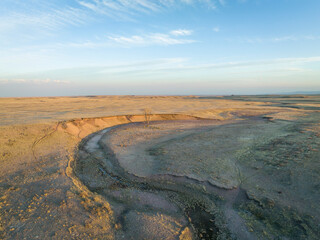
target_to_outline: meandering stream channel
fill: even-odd
[[[263,163],[251,158],[255,149],[261,145],[266,144],[275,139],[284,138],[289,134],[282,129],[289,123],[280,121],[276,123],[262,118],[254,118],[236,122],[221,123],[213,120],[198,120],[162,121],[154,122],[147,126],[143,123],[133,123],[107,128],[88,136],[82,141],[76,154],[74,169],[76,176],[92,191],[104,197],[110,204],[114,213],[114,222],[117,238],[124,239],[258,239],[264,231],[271,238],[277,234],[272,228],[265,228],[255,234],[250,227],[250,220],[244,215],[251,210],[245,207],[251,205],[265,209],[270,206],[262,206],[265,201],[272,201],[279,209],[283,208],[284,203],[279,194],[288,191],[288,197],[291,193],[290,186],[284,191],[279,177],[270,180],[270,168]],[[280,177],[285,177],[283,171],[279,171]]]

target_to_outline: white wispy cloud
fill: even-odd
[[[153,33],[144,35],[122,36],[109,36],[108,39],[112,42],[123,45],[124,46],[139,46],[160,45],[170,45],[185,44],[194,43],[195,41],[196,40],[182,38],[178,38],[176,37],[182,36],[186,36],[191,34],[191,30],[173,30],[175,31],[171,31],[169,34],[163,33]]]
[[[276,42],[292,41],[295,41],[299,39],[299,37],[291,36],[284,36],[280,37],[276,37],[269,39],[269,41]]]
[[[293,66],[297,66],[302,65],[308,63],[316,62],[320,62],[320,56],[315,56],[317,57],[286,58],[282,58],[270,59],[263,60],[247,61],[233,62],[217,63],[198,65],[188,66],[184,66],[183,65],[182,70],[190,69],[188,70],[203,69],[213,69],[234,68],[245,68],[255,66],[264,66],[271,65],[285,67],[286,69],[295,70],[299,68],[295,67],[291,67]]]
[[[111,16],[117,17],[121,17],[121,14],[132,15],[139,13],[143,13],[158,12],[162,10],[170,8],[181,5],[188,5],[196,7],[197,6],[205,6],[208,8],[214,9],[217,8],[217,5],[224,5],[226,0],[161,0],[157,1],[141,0],[107,0],[109,1],[103,0],[79,0],[78,3],[82,6],[90,10],[100,14],[104,14],[113,17]]]
[[[257,74],[270,73],[277,75],[282,74],[286,74],[290,75],[300,73],[304,74],[312,72],[312,70],[303,67],[310,63],[320,62],[320,57],[308,57],[306,58],[286,58],[250,61],[235,62],[213,63],[196,65],[189,62],[185,59],[173,59],[163,60],[157,63],[150,61],[148,65],[144,62],[139,62],[129,65],[128,64],[115,66],[111,66],[103,68],[98,73],[98,74],[110,76],[120,79],[127,76],[134,77],[150,77],[154,78],[154,76],[171,76],[177,74],[188,74],[196,76],[200,73],[205,73],[209,76],[213,76],[221,74],[229,76],[233,74],[253,73]]]
[[[188,36],[192,34],[193,32],[192,30],[182,29],[176,29],[178,30],[174,30],[170,32],[171,35],[178,36]]]
[[[110,47],[114,47],[114,44],[127,47],[134,46],[143,46],[158,45],[162,46],[171,45],[188,44],[196,42],[196,40],[190,39],[185,37],[192,35],[193,31],[185,29],[180,29],[176,30],[173,30],[167,33],[148,33],[140,35],[122,36],[116,35],[108,36],[106,42],[103,38],[98,41],[90,41],[69,43],[65,43],[57,44],[56,47],[65,47],[86,48],[93,48]]]
[[[176,45],[196,43],[196,40],[183,38],[183,36],[172,36],[171,34],[163,33],[149,33],[142,35],[137,35],[123,36],[117,35],[107,36],[107,38],[96,41],[73,42],[59,43],[52,46],[44,46],[44,48],[52,49],[71,48],[87,49],[115,47],[135,47],[158,46],[163,46]]]
[[[57,80],[55,79],[53,80],[49,78],[42,79],[38,78],[33,79],[15,78],[11,78],[13,79],[0,79],[0,84],[36,84],[69,84],[70,82],[71,81],[61,80]]]
[[[15,30],[19,29],[22,30],[26,27],[30,27],[33,30],[37,29],[40,30],[51,30],[59,28],[63,26],[68,26],[72,25],[75,26],[84,24],[89,17],[84,11],[78,8],[70,7],[66,7],[64,8],[53,8],[44,10],[38,9],[30,10],[29,12],[21,11],[10,12],[4,15],[0,16],[0,32],[7,31]]]
[[[237,41],[251,43],[275,43],[298,41],[309,41],[320,40],[320,36],[310,35],[302,35],[298,36],[292,35],[288,35],[286,36],[267,37],[247,37],[243,38],[241,37],[234,39],[229,39],[229,41]]]
[[[157,59],[117,64],[108,64],[100,66],[96,66],[60,69],[22,74],[8,77],[0,79],[0,84],[3,90],[7,86],[15,87],[18,86],[59,87],[57,86],[67,87],[68,82],[77,84],[90,78],[92,83],[105,83],[111,79],[113,83],[116,82],[135,82],[132,80],[138,80],[145,83],[157,79],[162,81],[160,82],[170,81],[177,78],[183,81],[187,79],[194,81],[195,79],[198,81],[205,80],[212,81],[226,79],[233,79],[236,81],[243,81],[242,76],[246,76],[246,81],[250,78],[256,81],[258,76],[263,76],[267,78],[273,78],[290,77],[290,79],[295,78],[302,82],[305,76],[309,76],[317,78],[319,71],[313,69],[312,65],[320,63],[320,56],[315,57],[270,59],[253,61],[226,62],[220,63],[196,64],[190,59],[179,58]],[[47,76],[50,78],[41,78],[41,76]],[[308,65],[310,63],[314,64]]]
[[[27,32],[29,33],[38,30],[46,30],[50,31],[58,29],[68,26],[80,26],[104,16],[110,17],[117,20],[134,20],[139,14],[150,14],[177,8],[181,5],[189,5],[193,7],[205,6],[209,8],[216,8],[217,5],[223,5],[223,1],[219,0],[161,0],[157,1],[143,0],[76,0],[61,2],[57,3],[53,1],[31,0],[19,1],[8,1],[3,2],[5,7],[2,10],[0,7],[0,33],[16,31],[16,33]],[[188,31],[180,34],[189,35]]]
[[[269,41],[278,42],[293,41],[310,40],[320,40],[320,36],[310,35],[306,35],[304,36],[288,36],[276,37],[269,39]]]
[[[79,5],[80,5],[88,10],[92,11],[95,13],[108,16],[118,20],[132,20],[132,17],[140,13],[147,13],[159,11],[161,8],[161,6],[151,2],[151,1],[140,0],[136,1],[130,0],[112,0],[108,1],[102,0],[93,0],[87,1],[81,0],[83,1],[78,1]]]
[[[152,75],[157,74],[186,72],[195,73],[198,71],[213,72],[222,70],[227,69],[254,71],[261,68],[260,73],[264,71],[283,72],[291,73],[304,72],[311,71],[302,67],[306,64],[320,62],[320,56],[316,57],[294,58],[285,58],[273,59],[250,61],[229,62],[219,63],[212,63],[196,65],[188,63],[187,59],[172,59],[162,60],[159,62],[154,62],[150,61],[148,65],[144,62],[139,62],[134,64],[128,65],[129,64],[123,65],[111,66],[103,68],[99,73],[126,74],[148,74]]]
[[[134,72],[139,71],[143,71],[146,69],[151,69],[155,70],[159,69],[168,68],[174,66],[178,66],[182,64],[187,62],[188,59],[182,58],[165,58],[163,59],[158,59],[143,61],[136,62],[123,64],[113,65],[108,66],[100,67],[96,69],[96,73],[100,74],[109,73]]]

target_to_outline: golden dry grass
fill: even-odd
[[[0,98],[0,228],[0,238],[9,239],[38,238],[42,239],[81,238],[114,238],[111,228],[116,228],[112,219],[112,210],[97,196],[93,195],[79,183],[75,180],[67,167],[79,142],[88,135],[103,128],[121,123],[126,123],[131,121],[133,115],[141,115],[146,108],[150,109],[153,114],[166,114],[179,113],[198,117],[223,120],[232,119],[240,119],[244,116],[265,115],[281,119],[292,119],[298,116],[305,114],[304,110],[273,106],[264,99],[257,101],[229,100],[221,98],[216,99],[178,96],[155,96],[151,97],[143,96],[95,96],[91,97],[58,97],[36,98]],[[126,115],[122,117],[105,119],[96,117],[115,116]],[[143,121],[143,115],[134,119]]]
[[[266,106],[260,106],[266,104],[266,102],[253,102],[239,101],[220,99],[202,99],[198,97],[170,96],[156,96],[152,97],[142,96],[96,96],[94,97],[54,97],[32,98],[0,98],[0,125],[10,125],[53,122],[78,118],[82,118],[108,116],[123,115],[132,114],[130,115],[142,114],[144,109],[149,109],[154,113],[160,114],[167,113],[180,113],[196,115],[200,117],[216,118],[223,119],[222,113],[226,113],[226,117],[231,111],[252,114],[257,111],[262,112],[283,111],[283,108]]]

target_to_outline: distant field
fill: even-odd
[[[320,95],[268,95],[262,96],[107,96],[28,98],[0,98],[0,239],[214,239],[320,239],[320,212],[318,206],[320,195]],[[146,118],[151,120],[149,125]]]
[[[312,103],[319,104],[319,96],[297,96],[293,97],[285,96],[257,96],[243,97],[239,96],[221,97],[173,96],[99,96],[76,97],[10,98],[0,98],[0,125],[10,125],[54,122],[64,120],[69,120],[75,118],[109,116],[131,114],[141,114],[145,108],[149,108],[155,113],[186,113],[199,115],[214,118],[223,118],[219,115],[222,113],[226,114],[230,112],[243,111],[247,113],[255,111],[265,112],[269,112],[273,109],[287,112],[291,110],[304,109],[297,104],[308,104],[304,107],[314,107]],[[288,104],[292,104],[293,108],[281,109],[273,106],[287,107]]]

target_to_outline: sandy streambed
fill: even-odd
[[[198,131],[205,131],[209,128],[217,126],[218,122],[214,121],[170,121],[153,123],[147,127],[142,124],[132,124],[116,128],[107,129],[100,132],[88,139],[81,149],[91,154],[91,159],[95,157],[94,165],[90,164],[90,178],[88,172],[83,170],[80,156],[80,162],[76,168],[82,170],[78,171],[78,177],[84,181],[88,187],[109,199],[114,209],[117,226],[121,226],[118,232],[119,237],[136,239],[140,238],[155,239],[161,238],[168,239],[182,238],[191,239],[197,238],[210,239],[220,236],[228,237],[228,232],[223,223],[216,223],[216,215],[220,214],[218,209],[214,202],[210,200],[210,191],[216,199],[218,192],[234,200],[240,191],[240,189],[225,194],[225,189],[215,187],[206,180],[202,181],[188,176],[168,174],[152,174],[154,162],[147,166],[148,162],[143,156],[143,151],[152,146],[155,142],[164,141],[176,137],[182,137]],[[129,171],[122,165],[129,159],[127,155],[123,157],[116,154],[108,145],[109,137],[119,132],[123,128],[130,133],[138,133],[134,143],[140,146],[136,148],[138,155],[131,156],[131,160],[139,158],[139,161],[135,161],[138,167],[132,162],[128,166],[134,167]],[[116,146],[127,148],[131,139],[122,135],[121,140],[126,139],[127,143],[117,144]],[[96,167],[98,178],[91,170]],[[139,134],[135,128],[140,128],[143,132]],[[125,151],[130,154],[132,150]],[[138,170],[138,175],[133,171]],[[238,221],[238,225],[244,224]],[[96,147],[100,144],[100,149]],[[240,229],[245,232],[245,228]]]
[[[296,134],[293,124],[284,121],[274,122],[261,118],[252,118],[238,122],[227,122],[222,125],[218,121],[200,120],[154,122],[147,127],[142,123],[134,123],[106,129],[88,137],[80,147],[75,168],[78,177],[90,190],[104,197],[112,206],[117,237],[129,239],[226,239],[230,238],[245,239],[274,238],[275,236],[292,237],[294,231],[299,237],[306,236],[311,239],[318,235],[316,221],[310,220],[309,210],[301,206],[303,201],[292,197],[297,191],[296,186],[306,184],[307,179],[301,179],[299,170],[295,170],[295,162],[290,166],[282,166],[278,169],[269,166],[277,163],[267,163],[259,161],[261,147]],[[295,226],[281,225],[282,219],[291,218],[289,222],[295,220],[296,213],[302,221]],[[288,170],[293,182],[289,186],[282,180],[287,178]],[[310,194],[310,203],[316,200],[318,193]],[[277,151],[282,154],[283,146],[278,146]],[[294,139],[304,137],[297,134]],[[277,170],[278,176],[271,175]],[[272,224],[275,218],[279,223]],[[287,151],[293,151],[288,145]],[[290,204],[294,209],[286,208]],[[253,227],[259,227],[255,233]],[[302,230],[295,230],[298,226]],[[261,219],[257,219],[258,213]],[[286,199],[281,198],[285,195]]]

